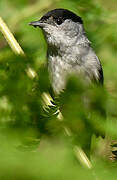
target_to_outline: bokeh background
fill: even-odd
[[[102,152],[104,144],[103,140],[99,140],[99,136],[104,134],[107,130],[110,140],[116,140],[117,136],[117,49],[117,0],[49,0],[0,0],[0,15],[4,20],[26,54],[26,58],[14,54],[0,31],[0,179],[25,180],[48,179],[86,179],[117,179],[116,167],[117,168],[116,162],[111,162],[102,158],[93,158],[92,163],[94,168],[90,170],[83,167],[76,159],[73,153],[73,148],[76,144],[83,148],[88,156],[94,154],[89,149],[90,144],[94,150],[96,141]],[[87,92],[91,100],[91,103],[88,109],[80,102],[82,95],[86,90],[84,86],[73,78],[68,83],[66,92],[55,100],[56,107],[43,108],[42,97],[42,92],[49,92],[49,83],[47,71],[45,67],[46,60],[46,52],[47,46],[42,33],[40,29],[29,26],[28,23],[34,20],[38,20],[45,12],[55,8],[67,8],[82,17],[87,35],[94,49],[102,64],[104,72],[104,90],[96,87]],[[30,79],[25,72],[27,67],[32,67],[37,74],[37,78]],[[55,114],[57,107],[60,107],[65,118],[61,124]],[[64,126],[69,127],[73,132],[72,137],[68,138],[63,131]],[[96,134],[97,138],[93,137],[91,142],[92,134]],[[107,116],[105,119],[105,111]],[[114,151],[115,156],[117,151]],[[98,152],[97,154],[104,154]]]

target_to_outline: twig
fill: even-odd
[[[4,36],[10,46],[15,54],[25,55],[24,54],[24,53],[22,49],[18,43],[17,42],[13,35],[10,31],[9,29],[1,17],[0,18],[0,30]]]
[[[11,32],[6,24],[0,16],[0,30],[4,36],[9,45],[15,54],[23,56],[25,56],[25,54],[23,50],[19,44],[16,40],[12,33]],[[29,78],[30,76],[31,80],[33,78],[36,76],[36,72],[32,69],[33,68],[27,67],[26,72]]]
[[[76,145],[73,147],[73,148],[75,156],[83,166],[84,167],[89,168],[87,169],[91,169],[92,167],[92,165],[90,161],[87,156],[82,149],[82,148]],[[51,96],[48,94],[44,92],[42,95],[42,97],[44,101],[46,106],[54,106],[52,103],[53,100]],[[65,126],[63,127],[66,135],[70,137],[72,136],[72,132],[71,131],[68,127]],[[61,112],[59,111],[61,110],[56,111],[59,112],[57,118],[61,121],[63,121],[63,117]]]

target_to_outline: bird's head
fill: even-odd
[[[83,27],[83,22],[81,18],[72,12],[68,10],[64,9],[54,9],[45,14],[40,20],[36,21],[34,21],[30,23],[29,24],[35,27],[40,27],[43,31],[48,44],[49,45],[58,46],[56,47],[63,46],[69,46],[74,44],[72,43],[75,43],[78,37],[79,36],[84,32]]]

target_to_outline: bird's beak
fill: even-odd
[[[34,21],[29,23],[29,25],[31,25],[35,27],[38,27],[43,28],[45,24],[45,23],[40,20],[38,21]]]

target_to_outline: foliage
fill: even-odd
[[[117,175],[116,170],[117,167],[116,162],[112,162],[103,157],[112,155],[111,150],[110,141],[116,140],[117,136],[117,105],[116,90],[117,90],[116,57],[117,53],[116,48],[117,44],[116,25],[115,20],[117,15],[116,0],[109,1],[77,0],[69,1],[71,0],[46,0],[42,1],[34,0],[11,0],[0,0],[0,9],[1,15],[12,31],[25,52],[27,57],[15,56],[0,32],[0,158],[0,179],[16,180],[20,179],[25,180],[48,179],[104,179],[116,179]],[[101,61],[103,66],[105,81],[104,88],[99,86],[94,85],[87,87],[80,79],[79,81],[74,77],[70,77],[67,84],[66,90],[59,95],[55,97],[51,91],[46,64],[46,44],[41,31],[28,26],[29,22],[37,19],[48,10],[60,7],[67,8],[82,16],[87,34],[92,43],[92,45]],[[75,146],[81,147],[91,161],[93,168],[91,169],[84,168],[73,152]],[[44,107],[42,96],[43,92],[50,92],[53,98],[52,104],[48,107]],[[37,75],[34,79],[28,78],[26,71],[27,67],[31,67],[36,71]],[[58,121],[58,110],[59,108],[64,118]],[[70,131],[70,136],[66,135],[65,131]],[[107,139],[103,139],[106,133]],[[115,155],[117,151],[114,150]]]

